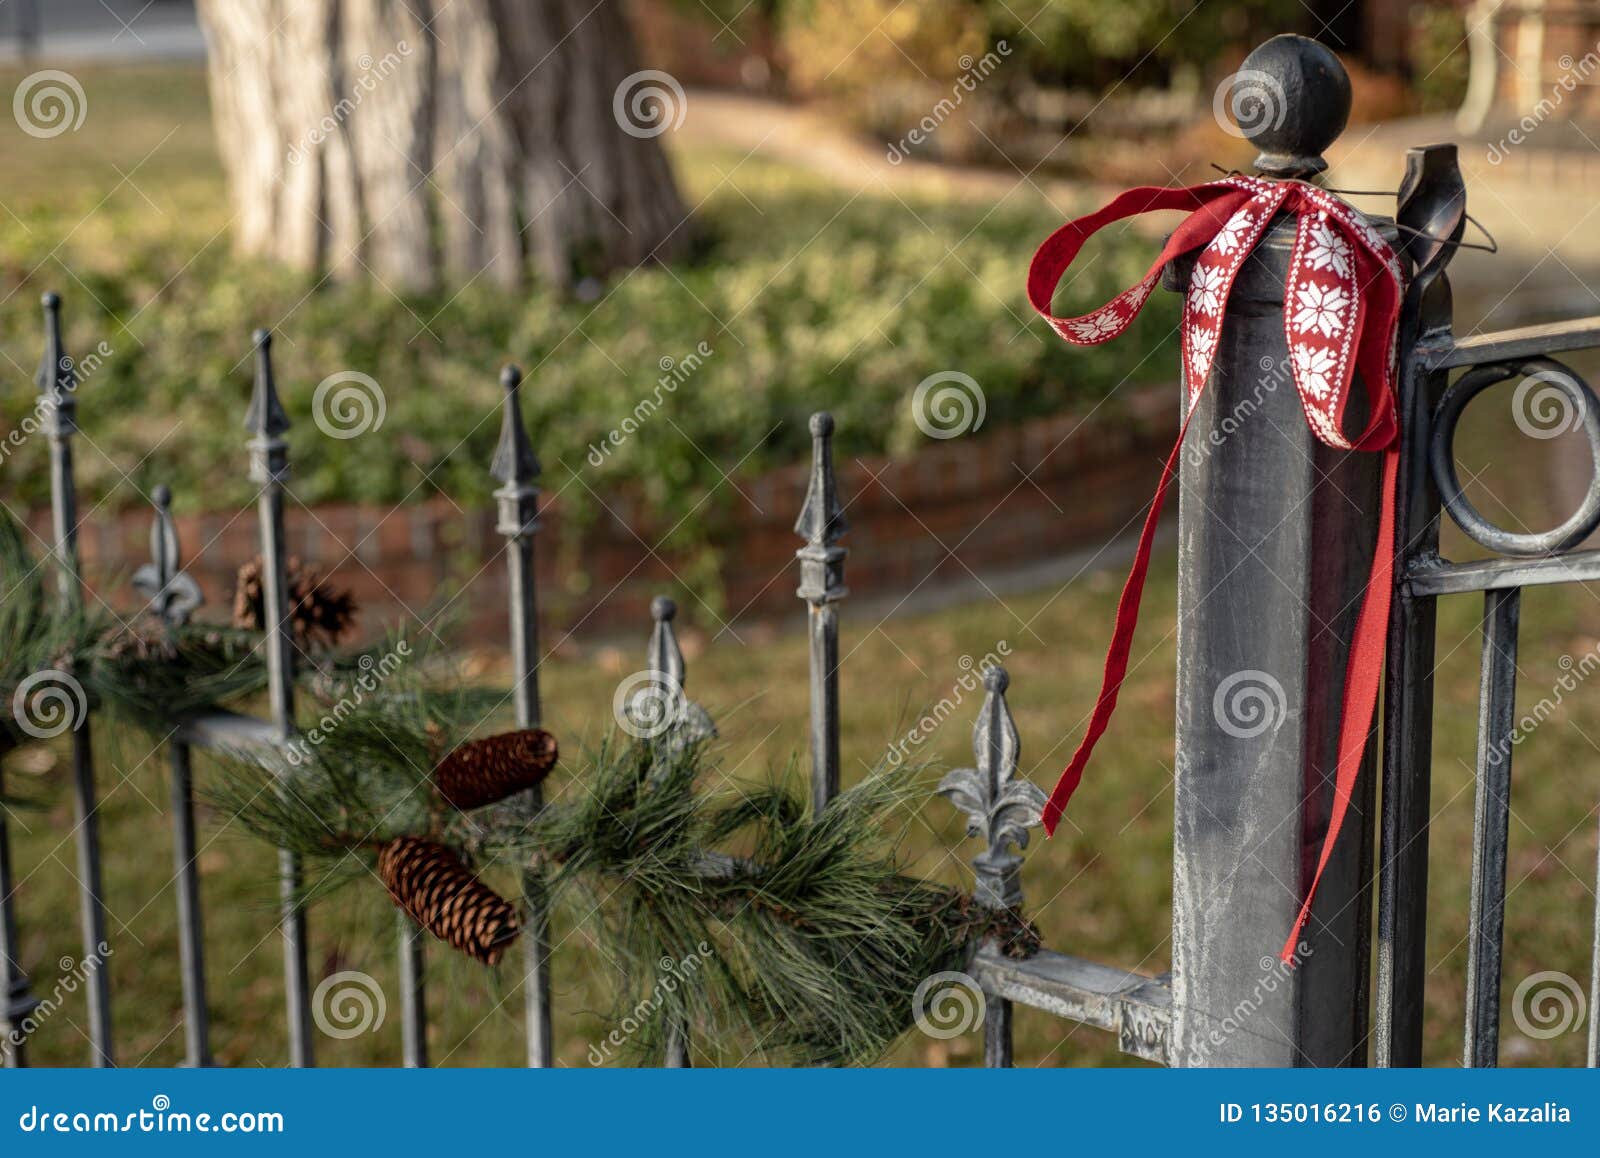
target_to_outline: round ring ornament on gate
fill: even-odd
[[[1575,547],[1600,525],[1600,401],[1580,375],[1551,358],[1538,357],[1520,361],[1489,364],[1470,370],[1448,388],[1435,411],[1428,464],[1445,510],[1464,532],[1480,545],[1508,556],[1545,556]],[[1571,429],[1581,428],[1587,439],[1594,471],[1581,507],[1558,526],[1548,531],[1517,533],[1498,527],[1486,520],[1464,494],[1454,459],[1454,438],[1459,420],[1469,402],[1487,388],[1520,376],[1525,386],[1539,389],[1531,401],[1534,407],[1557,403],[1564,418],[1571,416]]]

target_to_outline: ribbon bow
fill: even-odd
[[[1064,224],[1041,245],[1029,266],[1028,300],[1062,338],[1077,345],[1096,345],[1122,334],[1142,308],[1169,261],[1200,249],[1183,305],[1181,344],[1187,403],[1183,426],[1161,476],[1119,604],[1100,694],[1084,736],[1043,809],[1043,825],[1052,835],[1112,714],[1125,674],[1155,530],[1189,423],[1212,368],[1228,296],[1239,270],[1277,213],[1298,218],[1285,291],[1284,320],[1290,371],[1312,434],[1331,448],[1384,453],[1377,544],[1350,651],[1344,690],[1333,804],[1316,871],[1281,956],[1290,961],[1352,798],[1371,725],[1383,662],[1392,578],[1398,427],[1395,402],[1396,336],[1402,290],[1402,267],[1392,248],[1356,211],[1324,190],[1300,181],[1277,181],[1239,175],[1198,186],[1170,189],[1146,187],[1129,190],[1095,213]],[[1087,238],[1108,224],[1155,210],[1190,210],[1142,280],[1089,314],[1065,319],[1051,314],[1054,290]],[[1365,429],[1352,437],[1344,431],[1345,411],[1357,372],[1367,391],[1370,417]]]

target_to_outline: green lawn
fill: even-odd
[[[644,319],[605,309],[564,341],[578,305],[468,291],[440,320],[451,340],[416,339],[410,312],[361,288],[319,289],[281,324],[290,405],[302,416],[321,374],[367,357],[380,381],[430,384],[391,392],[389,423],[459,502],[481,502],[482,440],[469,439],[456,474],[450,446],[493,403],[492,367],[506,351],[539,367],[531,400],[541,427],[575,448],[638,382],[606,362],[643,368],[718,331],[691,296],[743,310],[713,362],[720,377],[703,410],[709,438],[749,439],[752,422],[799,415],[825,400],[855,417],[842,428],[870,429],[923,374],[977,358],[1014,367],[1014,406],[1034,405],[1028,389],[1105,389],[1117,371],[1037,344],[973,277],[1017,310],[1021,262],[1048,213],[1005,215],[930,204],[928,234],[894,205],[842,197],[803,173],[710,152],[677,160],[720,240],[705,264],[688,271],[638,273],[620,292],[663,305]],[[16,362],[7,415],[23,407],[37,289],[61,284],[73,305],[72,339],[81,350],[107,333],[117,366],[84,386],[82,418],[106,458],[84,454],[91,484],[118,498],[109,462],[143,480],[179,477],[180,504],[235,501],[244,336],[252,322],[286,312],[306,287],[291,277],[229,262],[223,238],[204,244],[225,220],[196,74],[163,72],[82,75],[91,104],[84,130],[46,143],[0,135],[6,171],[0,347]],[[1050,947],[1154,974],[1169,967],[1174,569],[1170,553],[1157,561],[1121,712],[1060,835],[1030,851],[1023,886]],[[1006,640],[1026,775],[1048,787],[1066,757],[1093,697],[1120,576],[1099,570],[1058,589],[888,620],[857,613],[844,622],[844,753],[854,777],[963,675],[960,656],[982,657]],[[1525,976],[1552,969],[1586,980],[1596,854],[1600,695],[1583,688],[1517,750],[1505,959],[1506,999]],[[120,1061],[172,1065],[183,1053],[164,755],[134,734],[97,734]],[[1428,1059],[1447,1065],[1458,1055],[1464,986],[1479,603],[1461,597],[1441,604],[1428,993]],[[272,856],[206,813],[201,854],[216,1054],[225,1065],[281,1065],[284,1042]],[[749,779],[783,767],[804,744],[806,644],[798,634],[741,629],[742,638],[687,633],[691,693],[718,716],[727,773]],[[67,768],[61,747],[13,754],[7,779],[44,806],[12,817],[24,966],[42,993],[54,986],[61,958],[79,956]],[[352,891],[311,915],[313,976],[363,969],[384,983],[390,1014],[381,1031],[346,1042],[317,1039],[325,1064],[393,1063],[400,1055],[392,909],[372,888]],[[492,977],[435,949],[429,954],[433,1057],[441,1065],[515,1064],[522,1055],[516,971]],[[1531,707],[1600,636],[1600,613],[1587,589],[1538,589],[1524,597],[1520,696]],[[630,650],[555,657],[542,671],[547,720],[571,755],[605,728],[617,679],[642,663],[644,637]],[[594,922],[565,916],[556,927],[557,1038],[564,1062],[579,1066],[604,1032],[606,962],[594,944]],[[952,808],[933,798],[910,823],[904,849],[910,870],[961,884],[973,848]],[[1018,1064],[1122,1064],[1109,1037],[1024,1010],[1017,1012]],[[1471,460],[1534,526],[1550,516],[1523,450],[1487,428],[1468,437]],[[319,455],[335,473],[297,481],[309,494],[387,498],[413,478],[372,446],[370,455]],[[71,1065],[88,1057],[80,992],[33,1037],[36,1062]],[[1539,1042],[1520,1035],[1506,1017],[1502,1053],[1506,1064],[1578,1064],[1581,1034]],[[980,1056],[975,1035],[941,1043],[911,1034],[891,1057],[900,1063],[971,1064]],[[922,750],[945,765],[970,761],[971,700]],[[6,501],[39,499],[38,460],[17,457],[0,468]],[[128,170],[157,150],[99,210],[112,161]],[[1172,355],[1126,343],[1120,356],[1170,367]],[[941,271],[898,311],[906,274]],[[821,241],[792,263],[794,240],[829,223]],[[555,791],[578,791],[576,758],[557,774]],[[639,438],[638,479],[663,468]],[[788,462],[796,447],[783,443],[763,452]],[[958,241],[963,261],[938,264]],[[165,437],[155,461],[135,465]]]

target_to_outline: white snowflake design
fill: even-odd
[[[1325,337],[1331,337],[1344,329],[1345,320],[1341,313],[1350,307],[1350,301],[1343,286],[1324,287],[1314,282],[1307,282],[1296,289],[1296,306],[1293,322],[1295,328],[1308,332],[1319,332]]]
[[[1122,323],[1122,318],[1115,310],[1108,308],[1069,323],[1074,335],[1081,341],[1090,342],[1097,342],[1117,332]]]
[[[1203,383],[1211,365],[1218,341],[1218,331],[1200,327],[1191,327],[1187,333],[1187,350],[1189,361],[1190,392],[1196,392]]]
[[[1328,377],[1336,370],[1336,360],[1333,350],[1300,343],[1290,351],[1295,381],[1302,390],[1319,399],[1326,398],[1332,387]]]
[[[1218,312],[1222,304],[1224,272],[1221,267],[1213,266],[1201,262],[1196,265],[1191,278],[1188,302],[1190,309],[1198,313],[1207,314],[1214,314]]]
[[[1352,267],[1352,255],[1349,242],[1337,233],[1324,215],[1312,225],[1308,232],[1309,244],[1305,253],[1305,260],[1310,268],[1318,270],[1331,269],[1341,277],[1348,277]]]
[[[1150,279],[1136,284],[1121,295],[1122,300],[1126,302],[1131,312],[1137,312],[1152,292],[1156,284],[1156,279]]]
[[[1215,236],[1210,246],[1220,255],[1229,255],[1242,244],[1245,236],[1255,223],[1254,214],[1247,208],[1242,208],[1232,215]]]

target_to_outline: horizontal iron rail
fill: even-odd
[[[214,750],[236,749],[241,750],[280,748],[284,742],[281,734],[273,723],[264,719],[223,709],[218,709],[186,717],[176,722],[172,739],[192,746]]]
[[[1583,349],[1600,345],[1600,315],[1530,326],[1417,345],[1416,352],[1426,370],[1434,370],[1473,366]]]
[[[1457,594],[1574,582],[1600,581],[1600,550],[1589,550],[1542,558],[1497,558],[1458,563],[1424,560],[1412,566],[1406,575],[1406,590],[1412,597]]]
[[[1007,957],[992,945],[985,945],[975,954],[972,969],[985,994],[1115,1033],[1122,1051],[1161,1064],[1169,1063],[1172,996],[1170,985],[1160,979],[1045,950],[1023,960]]]

